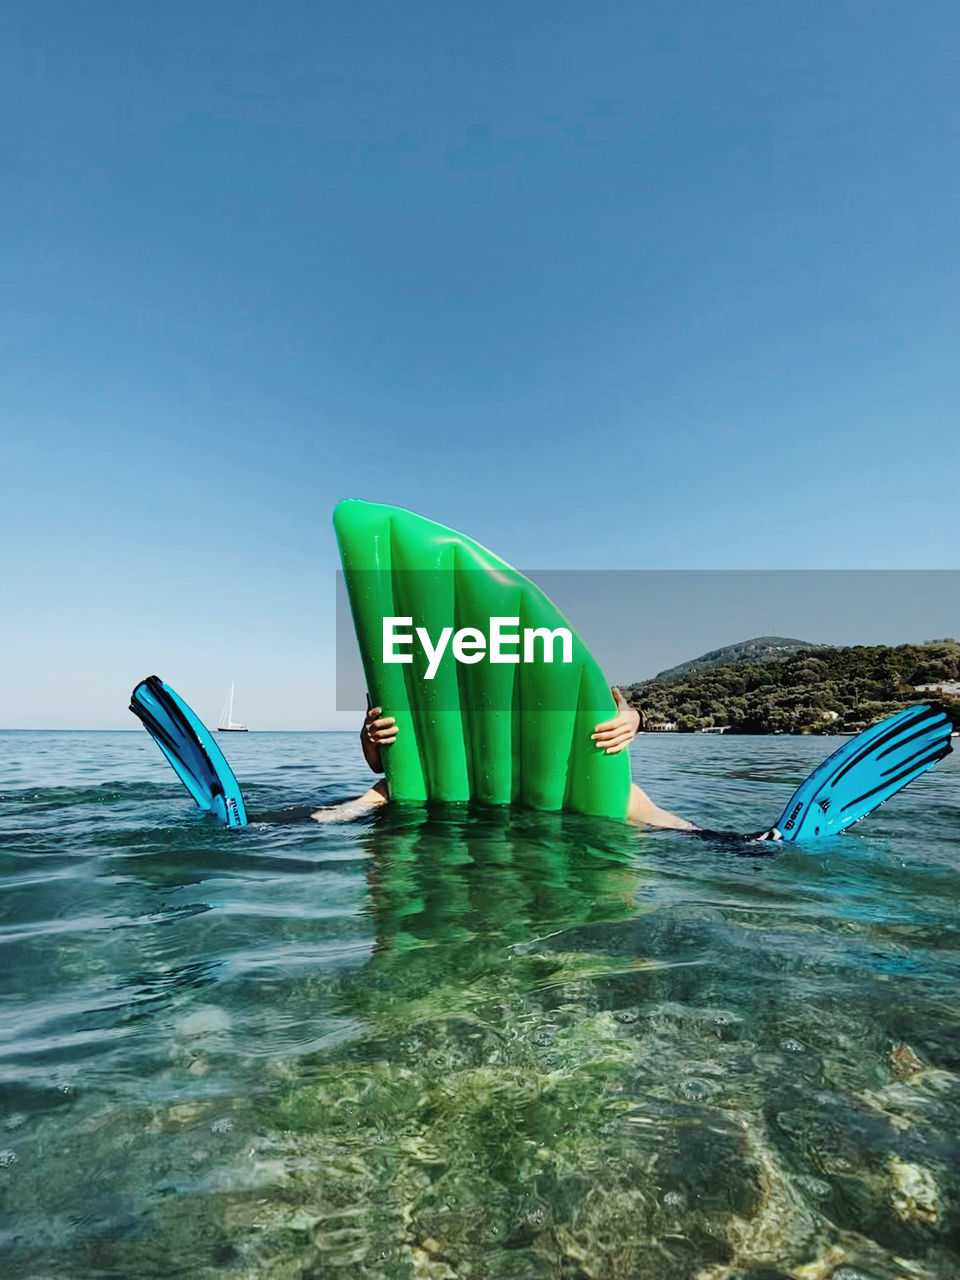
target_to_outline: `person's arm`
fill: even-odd
[[[381,780],[361,796],[343,803],[318,810],[310,815],[311,819],[318,822],[343,821],[351,821],[364,815],[372,809],[386,804],[389,798],[385,781]]]
[[[696,825],[656,805],[635,783],[631,783],[628,811],[628,822],[664,829],[692,832],[701,830]]]
[[[360,734],[361,745],[365,759],[373,772],[384,772],[380,748],[390,746],[396,739],[397,729],[395,718],[382,716],[382,708],[372,707],[367,710]],[[350,801],[320,809],[309,815],[316,822],[350,821],[390,801],[386,780],[380,780],[364,794]]]
[[[591,736],[598,749],[608,754],[618,753],[628,746],[638,732],[640,724],[640,712],[627,704],[619,688],[614,687],[612,691],[617,708],[617,715],[612,719],[597,725]],[[658,806],[636,784],[631,783],[628,813],[628,820],[635,823],[663,829],[686,831],[698,831],[699,827]]]
[[[623,750],[633,739],[637,733],[640,725],[640,714],[637,709],[627,704],[619,688],[613,687],[612,692],[618,712],[615,717],[596,726],[591,737],[598,749],[608,754],[614,754]]]
[[[391,745],[397,737],[397,730],[395,717],[382,717],[382,707],[372,707],[367,710],[360,734],[361,745],[364,756],[371,770],[376,773],[383,773],[384,769],[382,761],[381,748]]]

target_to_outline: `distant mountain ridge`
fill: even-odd
[[[681,676],[698,672],[713,667],[772,661],[784,661],[801,651],[827,648],[827,646],[797,639],[775,636],[761,636],[739,642],[719,648],[660,672],[652,678],[654,682],[668,682]]]
[[[854,733],[908,705],[927,700],[931,694],[948,709],[960,726],[960,642],[948,639],[916,644],[833,647],[779,637],[759,637],[710,652],[663,673],[656,678],[621,687],[628,702],[640,709],[644,728],[668,728],[681,732],[723,728],[735,733]]]

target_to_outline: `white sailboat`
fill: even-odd
[[[217,727],[219,732],[247,732],[247,726],[233,721],[233,712],[235,689],[235,683],[231,683],[228,695]]]

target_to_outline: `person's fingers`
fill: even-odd
[[[618,740],[623,736],[622,729],[618,729],[614,728],[603,733],[592,735],[592,739],[597,746],[601,747],[609,745],[613,742]]]
[[[382,729],[374,731],[372,735],[376,741],[380,742],[391,741],[397,736],[397,730],[396,726],[388,726]]]
[[[366,717],[368,720],[375,719],[382,714],[382,708],[378,706],[376,707],[370,707],[366,713]]]
[[[635,734],[636,730],[631,713],[634,709],[625,702],[622,692],[618,687],[612,687],[611,691],[618,708],[618,716],[596,725],[591,737],[598,749],[611,753],[619,751],[631,741]]]
[[[373,727],[379,729],[385,728],[394,725],[396,722],[394,717],[385,717],[374,720],[372,724]]]
[[[620,722],[619,716],[596,725],[591,736],[595,737],[599,734],[610,731],[616,727]]]
[[[596,739],[618,733],[631,728],[629,720],[625,717],[618,717],[617,719],[606,722],[597,726],[591,735],[592,738]]]

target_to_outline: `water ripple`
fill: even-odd
[[[5,1280],[68,1276],[397,1277],[678,1280],[797,1275],[951,1280],[960,1273],[960,924],[960,768],[954,757],[842,840],[747,859],[736,842],[647,833],[576,817],[454,807],[387,810],[356,826],[322,827],[304,820],[317,803],[359,792],[367,782],[353,735],[248,734],[229,748],[255,819],[244,831],[226,831],[198,812],[142,732],[119,734],[0,734],[0,1266]],[[755,830],[769,820],[825,748],[821,740],[646,737],[634,747],[634,773],[655,798],[719,830]]]

